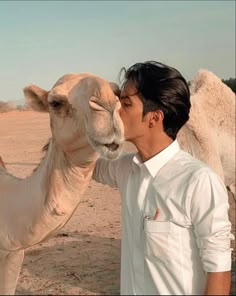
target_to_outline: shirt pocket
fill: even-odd
[[[144,222],[144,242],[145,256],[151,259],[152,258],[156,259],[165,260],[170,257],[169,256],[169,246],[170,234],[171,226],[169,221],[159,221],[147,219],[145,217]]]

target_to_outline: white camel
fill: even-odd
[[[123,139],[123,125],[118,112],[120,102],[115,92],[120,90],[116,85],[96,76],[86,74],[69,74],[62,77],[49,92],[33,85],[29,86],[24,89],[25,98],[34,110],[49,112],[52,136],[46,148],[46,155],[32,175],[24,180],[9,174],[4,168],[0,166],[0,295],[9,295],[14,294],[24,255],[24,249],[52,237],[58,230],[62,228],[72,215],[79,203],[83,194],[88,186],[96,159],[100,154],[111,159],[117,157],[121,150]]]
[[[190,117],[188,121],[180,131],[177,137],[182,149],[187,151],[197,158],[208,164],[222,179],[228,188],[235,193],[235,93],[214,74],[207,70],[199,70],[190,86],[191,96],[191,106]]]

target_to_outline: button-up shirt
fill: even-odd
[[[119,188],[122,199],[122,233],[121,256],[121,295],[198,295],[203,294],[206,280],[206,273],[227,271],[231,269],[231,257],[230,240],[234,238],[231,233],[231,224],[228,218],[228,200],[226,188],[220,178],[205,164],[180,149],[179,144],[175,140],[171,145],[147,161],[142,163],[138,153],[131,153],[125,154],[115,160],[99,159],[96,164],[93,177],[98,182]],[[159,214],[155,217],[157,210]]]

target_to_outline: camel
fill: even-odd
[[[190,86],[191,100],[191,105],[190,118],[178,133],[177,138],[181,148],[209,165],[222,179],[229,190],[235,194],[235,93],[214,74],[210,71],[202,69],[196,75]]]
[[[0,295],[14,295],[24,256],[24,249],[46,240],[55,235],[68,221],[79,204],[91,178],[96,159],[101,155],[110,159],[116,158],[121,151],[124,138],[124,127],[119,115],[120,102],[118,97],[119,91],[118,86],[99,77],[88,73],[68,74],[59,79],[49,92],[35,85],[30,85],[24,88],[25,97],[29,105],[35,110],[49,113],[52,136],[45,148],[46,154],[30,177],[21,179],[9,174],[4,168],[0,167],[0,289]]]

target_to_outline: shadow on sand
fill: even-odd
[[[50,295],[69,294],[73,295],[77,294],[86,295],[84,294],[119,295],[120,269],[120,240],[83,234],[76,232],[60,232],[57,236],[42,244],[30,248],[26,251],[24,262],[18,283],[16,294],[25,295]],[[54,239],[53,245],[46,245]],[[24,286],[24,282],[27,283],[28,291]]]

